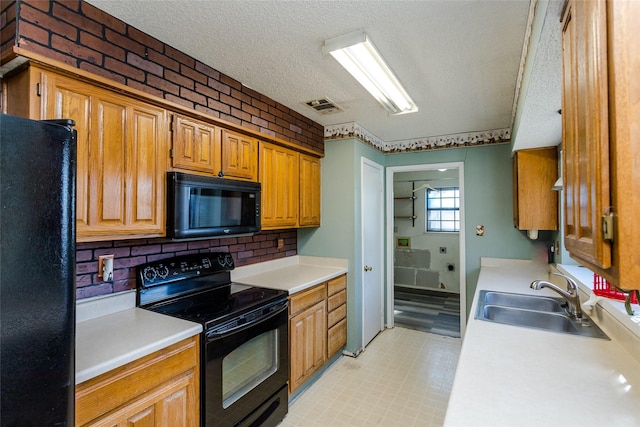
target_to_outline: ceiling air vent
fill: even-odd
[[[327,98],[322,99],[318,99],[309,101],[304,104],[321,114],[330,114],[338,112],[343,111],[343,109]]]

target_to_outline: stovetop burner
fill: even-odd
[[[232,283],[230,279],[230,272],[234,267],[232,257],[227,253],[189,255],[150,263],[138,267],[138,305],[143,308],[203,324],[207,328],[221,323],[278,299],[284,299],[287,295],[286,291],[281,291]]]
[[[165,314],[203,324],[207,328],[224,322],[235,316],[239,316],[256,308],[269,303],[278,299],[286,298],[287,293],[283,291],[235,284],[228,284],[211,290],[181,297],[148,306],[144,308]],[[231,294],[232,287],[239,290]]]

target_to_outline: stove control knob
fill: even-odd
[[[228,254],[222,254],[218,255],[217,260],[219,265],[224,268],[233,267],[233,259],[231,255],[227,253]]]
[[[169,271],[168,267],[164,265],[160,265],[158,269],[156,270],[156,274],[162,279],[164,279],[168,276],[169,272]]]
[[[152,281],[156,278],[157,274],[155,269],[152,267],[146,267],[143,271],[143,275],[144,279],[148,281]]]

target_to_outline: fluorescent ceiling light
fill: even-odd
[[[360,30],[324,41],[323,53],[329,53],[386,109],[393,114],[401,114],[417,112],[418,108],[406,92],[392,71],[384,61],[366,34]]]

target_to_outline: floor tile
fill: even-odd
[[[290,404],[289,413],[280,425],[281,427],[360,426],[408,426],[434,427],[442,425],[460,351],[461,339],[398,327],[382,331],[357,358],[344,356],[336,362],[312,385]]]

